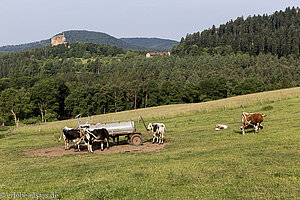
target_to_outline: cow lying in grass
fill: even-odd
[[[164,124],[162,123],[149,123],[148,127],[148,131],[152,131],[153,133],[153,142],[154,144],[156,139],[159,144],[163,144],[164,142],[164,136],[166,129]]]
[[[257,113],[249,113],[243,112],[242,115],[242,132],[243,136],[245,133],[245,129],[251,127],[255,128],[254,129],[254,133],[259,133],[259,129],[262,129],[261,123],[262,123],[265,116],[266,116],[265,114]]]
[[[101,143],[101,151],[105,150],[104,149],[104,141],[106,144],[107,150],[109,147],[109,132],[104,128],[100,128],[102,129],[97,129],[89,130],[85,129],[86,134],[84,138],[84,142],[87,143],[88,149],[89,152],[93,152],[93,146],[92,148],[93,142],[97,142],[100,141]]]
[[[226,125],[217,124],[215,127],[215,130],[227,129],[229,127]]]
[[[75,149],[74,150],[78,149],[80,151],[79,145],[81,138],[82,140],[83,134],[81,130],[82,129],[76,128],[72,128],[64,127],[61,133],[59,140],[59,142],[61,141],[62,137],[63,136],[65,144],[65,150],[69,150],[70,149],[69,142],[72,141],[73,141],[74,145],[75,145]]]

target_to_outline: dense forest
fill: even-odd
[[[218,28],[213,25],[210,29],[200,32],[189,34],[184,38],[181,39],[180,45],[174,48],[172,52],[182,56],[187,55],[200,55],[204,52],[209,52],[215,50],[219,51],[225,54],[238,53],[236,52],[248,53],[251,55],[258,55],[262,53],[270,53],[279,57],[292,55],[293,56],[299,57],[300,49],[300,17],[299,8],[292,8],[288,7],[285,11],[278,11],[270,15],[266,15],[250,16],[245,19],[242,17],[238,17],[235,21],[231,20],[225,24],[219,26]]]
[[[122,40],[133,45],[148,48],[146,49],[157,51],[169,51],[171,50],[173,46],[175,46],[179,44],[179,42],[173,40],[157,38],[119,38]]]
[[[145,57],[146,51],[126,50],[113,46],[77,42],[70,44],[70,48],[64,45],[53,47],[45,47],[26,51],[7,53],[0,53],[0,123],[19,125],[19,121],[26,124],[71,118],[80,113],[85,113],[92,115],[155,106],[180,103],[193,103],[219,99],[239,95],[270,90],[300,86],[300,60],[297,54],[281,55],[265,52],[254,54],[250,51],[235,50],[229,46],[204,47],[197,53],[179,51],[181,47],[188,48],[187,42],[183,40],[175,49],[171,55],[157,56],[150,58]],[[296,9],[287,9],[287,12],[275,12],[285,14],[291,12]]]

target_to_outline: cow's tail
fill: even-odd
[[[249,123],[245,114],[247,113],[245,112],[243,112],[242,115],[242,123],[245,121],[248,125]]]
[[[242,121],[244,118],[244,121],[246,117],[245,116],[245,112],[243,112],[241,118],[242,116]]]
[[[60,137],[58,141],[58,143],[61,141],[64,128],[61,132]]]

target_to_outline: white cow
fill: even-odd
[[[148,127],[148,131],[152,131],[153,133],[153,142],[154,144],[156,139],[159,144],[163,144],[164,142],[164,135],[166,131],[166,128],[164,124],[162,123],[149,123]]]
[[[215,130],[227,129],[229,127],[226,125],[218,124],[215,126]]]

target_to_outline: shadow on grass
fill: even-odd
[[[6,135],[4,133],[0,133],[0,139],[4,138]]]
[[[242,135],[242,131],[240,129],[239,131],[237,130],[232,131],[236,134],[238,134]],[[245,130],[245,134],[253,133],[255,131],[251,130]]]
[[[130,144],[128,142],[128,140],[120,140],[119,143],[115,142],[116,143],[112,142],[109,142],[109,147],[126,145]],[[99,142],[94,142],[93,145],[93,150],[97,150],[101,149],[101,143]],[[87,145],[86,145],[83,143],[81,143],[80,146],[80,150],[87,150]],[[69,149],[74,149],[74,151],[78,151],[76,150],[75,149],[75,145],[70,145]],[[104,145],[104,149],[108,147],[107,146],[105,142]]]
[[[0,127],[0,134],[4,134],[7,133],[8,129],[1,129]]]
[[[128,145],[130,144],[128,140],[126,139],[122,139],[120,140],[118,142],[118,140],[114,142],[112,141],[109,142],[109,147],[118,146],[123,146]],[[101,148],[101,142],[93,142],[93,150],[100,150]],[[80,143],[80,150],[87,150],[87,145],[83,143]],[[148,139],[144,139],[142,144],[140,145],[143,145],[143,143],[148,142],[152,142],[152,138],[146,138]],[[69,149],[74,149],[74,151],[77,151],[77,149],[75,149],[75,145],[74,144],[69,146]],[[104,149],[108,148],[107,147],[106,143],[104,143]]]

